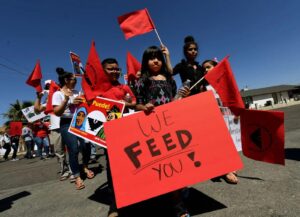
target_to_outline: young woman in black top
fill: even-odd
[[[204,76],[204,71],[200,64],[196,61],[196,59],[199,53],[199,49],[198,44],[197,44],[192,36],[186,36],[184,40],[183,52],[185,57],[182,61],[175,66],[173,70],[173,75],[179,74],[181,79],[182,83],[186,81],[188,78],[191,82],[191,86],[192,86],[200,79]],[[191,95],[192,95],[196,94],[204,90],[203,89],[204,81],[202,81],[194,87],[191,91]]]

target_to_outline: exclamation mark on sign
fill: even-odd
[[[195,152],[192,152],[186,155],[194,162],[194,166],[196,167],[200,167],[201,166],[201,162],[199,161],[195,161]]]

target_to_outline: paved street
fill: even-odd
[[[295,217],[300,216],[300,168],[299,164],[300,156],[300,105],[291,106],[279,109],[285,112],[285,132],[286,166],[275,165],[251,160],[241,155],[244,165],[244,169],[238,172],[240,183],[236,185],[230,185],[225,182],[216,182],[208,181],[191,186],[187,205],[192,216],[211,217],[267,217],[278,217],[282,216]],[[7,217],[19,216],[26,217],[40,216],[45,217],[106,217],[108,209],[105,169],[105,160],[102,154],[102,150],[98,150],[99,154],[98,162],[90,165],[97,174],[93,180],[85,180],[86,189],[79,191],[75,191],[75,186],[68,181],[59,181],[58,166],[56,159],[43,160],[35,159],[30,160],[22,159],[16,162],[0,162],[0,216]],[[155,201],[149,201],[127,207],[121,210],[121,216],[132,217],[154,216],[159,217],[168,215],[164,214],[169,207],[159,199]]]

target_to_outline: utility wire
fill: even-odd
[[[18,73],[25,76],[27,76],[29,75],[22,72],[20,72],[20,71],[13,68],[4,64],[0,63],[0,67],[1,66],[5,68]]]

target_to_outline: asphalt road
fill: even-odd
[[[190,193],[187,201],[187,205],[192,216],[211,217],[264,217],[268,216],[273,217],[287,216],[292,217],[300,217],[300,168],[299,164],[300,156],[300,105],[297,105],[279,109],[285,112],[285,143],[286,165],[282,166],[251,160],[241,155],[245,168],[237,173],[240,181],[238,185],[230,185],[224,182],[217,182],[207,181],[190,187]],[[15,216],[30,217],[38,216],[47,217],[106,217],[108,209],[107,200],[108,195],[106,186],[105,160],[100,149],[98,163],[91,164],[92,169],[97,173],[95,179],[85,180],[86,188],[80,191],[75,191],[75,186],[68,181],[59,181],[58,166],[56,159],[51,159],[44,161],[37,159],[28,160],[22,159],[16,162],[8,162],[0,161],[0,216],[11,217]],[[155,201],[151,200],[124,208],[120,212],[120,216],[131,217],[158,216],[156,217],[169,216],[168,211],[169,207],[162,197]]]

